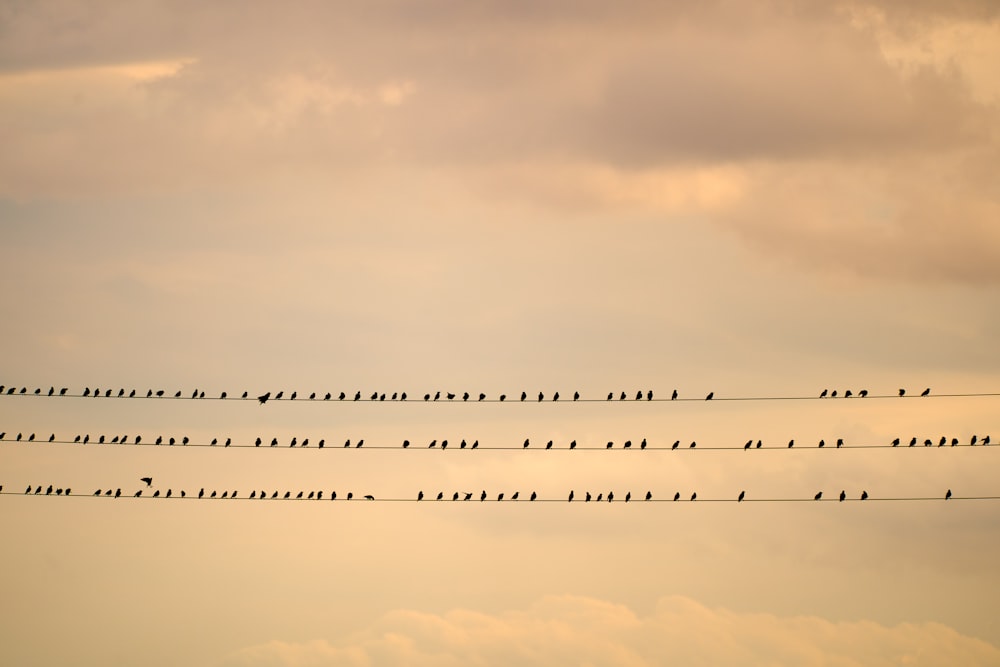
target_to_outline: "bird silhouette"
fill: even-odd
[[[453,399],[457,396],[453,393],[449,392],[446,395],[447,399],[450,400],[455,400]]]
[[[627,440],[622,447],[626,449],[631,448],[632,442],[631,444],[631,440]]]
[[[827,397],[828,393],[828,389],[824,389],[819,396],[820,398],[824,398]]]
[[[158,490],[154,492],[153,497],[158,498],[160,495],[160,491]]]
[[[678,501],[680,499],[680,495],[682,495],[678,492],[676,492],[673,499],[674,501]]]
[[[606,449],[610,449],[613,448],[613,441],[609,441],[606,446]]]
[[[485,490],[483,490],[481,494],[480,499],[481,502],[486,500],[487,496],[487,494]]]
[[[580,397],[580,394],[577,390],[574,394],[573,400],[576,401],[578,401]]]
[[[145,482],[147,486],[147,487],[151,487],[152,481],[152,477],[144,477],[139,479],[141,480],[139,481]]]
[[[671,447],[671,450],[675,450],[678,448],[680,441],[678,440],[676,441],[675,441]]]
[[[652,499],[652,495],[651,491],[647,491],[646,495],[645,496],[645,500],[648,501]]]
[[[574,492],[571,490],[570,494],[569,492],[568,501],[571,503],[574,497]]]
[[[690,500],[693,501],[695,501],[697,497],[697,493],[695,492],[693,493],[692,494]]]
[[[280,400],[283,396],[283,391],[284,390],[280,391],[275,395],[275,400]]]
[[[456,501],[459,499],[459,495],[461,495],[457,492],[456,492],[453,494],[452,501]]]
[[[692,441],[690,445],[689,444],[689,448],[695,448],[697,445],[696,441]]]
[[[837,397],[837,390],[833,390],[831,394],[832,399],[833,398]]]
[[[357,391],[353,399],[355,401],[359,401],[361,398],[361,392],[359,391]]]
[[[860,391],[859,392],[859,396],[863,398],[868,396],[868,390],[864,389]]]
[[[905,390],[904,388],[900,388],[898,391],[898,396],[903,397],[905,394]]]
[[[591,494],[588,490],[588,492],[585,492],[585,496],[584,501],[586,502],[590,502],[592,498]]]
[[[868,494],[867,491],[863,491],[860,497],[860,498],[862,501],[867,499],[868,498]]]
[[[607,400],[610,401],[613,399],[613,392],[609,392],[608,397],[607,395]]]
[[[444,493],[443,492],[439,492],[437,495],[436,500],[440,501],[441,500],[443,499],[444,495]]]
[[[751,448],[753,442],[752,439],[746,442],[744,446],[744,450],[747,450]]]
[[[818,444],[819,449],[820,448],[823,448],[825,445],[825,440],[823,439],[821,439]]]
[[[558,391],[554,393],[553,397],[553,401],[558,401],[560,396]]]
[[[738,502],[742,502],[744,500],[745,496],[745,491],[741,491],[739,495],[737,500]]]
[[[265,404],[270,398],[270,392],[265,393],[265,394],[258,396],[258,400],[261,405]]]
[[[504,496],[504,493],[502,492],[501,491],[498,495],[497,500],[498,502],[503,500]]]
[[[822,497],[822,491],[820,491],[814,496],[814,500],[820,500]]]
[[[788,444],[788,448],[792,448],[794,445],[794,439],[791,439]]]
[[[61,396],[65,396],[68,390],[68,388],[64,387],[60,389],[59,394]]]
[[[505,394],[501,394],[499,397],[499,401],[502,402],[504,402],[506,398],[506,396]]]
[[[523,446],[525,449],[529,447],[529,440],[527,437],[524,441]]]
[[[400,396],[400,400],[403,401],[407,400],[407,394],[406,392],[402,392]]]
[[[709,392],[709,394],[707,395],[705,400],[712,400],[714,397],[714,392]]]
[[[846,398],[850,398],[852,395],[852,391],[850,390],[846,390],[844,394],[845,399]]]
[[[51,485],[50,484],[46,490],[46,495],[51,495],[53,491],[53,486]]]
[[[675,388],[672,392],[671,396],[671,400],[676,400],[678,397],[678,392]]]
[[[644,450],[647,446],[647,443],[646,438],[643,438],[640,445],[640,449]]]
[[[653,393],[652,390],[648,390],[650,391],[647,391],[646,400],[648,401],[652,401],[653,397]]]
[[[526,400],[527,396],[526,392],[522,391],[520,400],[522,401],[522,402]]]
[[[917,438],[914,436],[909,443],[910,448],[911,447],[914,447],[917,443]]]
[[[201,499],[204,497],[205,493],[205,492],[204,488],[201,488],[198,494],[198,498]]]
[[[640,389],[637,393],[636,398],[637,401],[642,400],[643,394],[643,393]]]
[[[478,399],[480,402],[485,400],[486,398],[486,394],[484,393],[480,393]]]
[[[612,491],[608,493],[608,502],[612,502],[614,497],[613,491]]]
[[[951,489],[948,489],[946,493],[945,498],[947,500],[951,498],[952,497],[952,493]]]
[[[299,491],[296,497],[296,499],[302,499],[304,494],[304,492],[303,491]]]
[[[597,502],[601,502],[603,499],[603,493],[599,493],[596,500]]]
[[[141,497],[142,493],[142,492],[141,488],[140,490],[136,491],[134,495],[134,497]]]
[[[837,448],[841,448],[843,446],[844,442],[842,438],[838,438],[836,442],[836,446]]]
[[[468,401],[468,400],[470,396],[469,392],[464,392],[462,398],[463,401]]]
[[[620,395],[619,400],[622,401],[626,400],[627,398],[626,392],[622,391]]]
[[[363,497],[367,500],[373,501],[375,500],[374,496],[369,494],[370,495],[366,495]]]
[[[537,496],[536,492],[533,491],[530,497],[530,501],[535,501],[537,497]]]
[[[518,500],[519,496],[519,491],[517,491],[511,496],[511,500],[515,500],[514,501]]]
[[[423,491],[419,491],[417,497],[417,501],[421,501],[423,499],[424,495]]]
[[[331,400],[332,396],[333,395],[329,392],[325,393],[323,400],[327,401]]]
[[[839,497],[839,501],[842,502],[846,499],[846,492],[843,490],[842,490]]]
[[[570,444],[570,447],[569,447],[571,450],[576,448],[577,444],[576,440],[572,440]]]
[[[119,498],[121,495],[121,489],[119,488],[117,488],[114,495],[115,498]]]
[[[929,395],[931,390],[930,388],[926,388],[920,395],[922,397],[924,397]]]

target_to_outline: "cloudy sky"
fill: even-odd
[[[1000,495],[997,448],[966,447],[972,435],[1000,437],[996,396],[944,396],[1000,393],[1000,9],[995,2],[592,2],[127,2],[0,0],[0,383],[30,396],[0,396],[0,518],[5,529],[0,663],[23,665],[185,664],[200,667],[306,667],[336,665],[902,665],[1000,664],[1000,501],[961,499]],[[281,448],[123,447],[13,442],[14,435],[190,437],[192,444],[278,438]],[[241,395],[298,391],[296,402],[33,398],[53,387]],[[415,502],[197,502],[190,497],[205,491],[335,491]],[[561,393],[561,401],[423,403],[434,391],[513,396]],[[869,390],[869,399],[705,402],[702,397],[817,397],[822,389]],[[307,401],[309,393],[405,392],[409,401]],[[640,390],[698,400],[568,402]],[[945,436],[963,447],[861,448]],[[23,497],[26,485],[72,487],[73,498]],[[485,492],[490,502],[427,502],[438,494]],[[131,499],[138,489],[188,493],[185,501]],[[615,503],[565,503],[568,492],[617,495]],[[699,502],[634,502],[649,490],[656,500],[698,492]],[[730,502],[743,490],[749,500],[810,498],[809,502]],[[291,437],[337,446],[288,448]],[[845,490],[852,502],[811,502]],[[120,487],[128,500],[90,497]]]

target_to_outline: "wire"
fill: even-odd
[[[604,445],[534,444],[511,446],[479,446],[478,441],[459,443],[435,440],[433,446],[405,444],[390,445],[369,444],[363,439],[354,441],[348,440],[346,444],[328,444],[325,439],[295,439],[295,444],[290,440],[277,442],[277,438],[262,439],[259,445],[254,442],[232,442],[229,438],[222,440],[216,438],[214,442],[183,442],[183,438],[160,438],[161,442],[139,435],[139,442],[124,436],[115,436],[111,442],[103,435],[85,442],[79,434],[74,440],[57,439],[53,433],[49,438],[28,440],[32,435],[17,439],[8,437],[0,438],[0,443],[33,445],[46,444],[74,444],[90,447],[122,446],[135,447],[195,447],[273,449],[311,449],[338,450],[342,449],[430,451],[561,451],[675,451],[682,452],[758,450],[775,451],[813,451],[843,449],[949,449],[955,447],[992,447],[990,436],[984,436],[958,444],[957,438],[946,438],[946,443],[924,439],[911,444],[912,440],[897,444],[853,444],[843,443],[839,447],[834,439],[821,446],[817,444],[806,445],[800,442],[791,447],[786,444],[765,445],[743,444],[731,446],[697,444],[697,441],[661,445],[624,441],[613,441]],[[625,442],[632,443],[626,448]]]
[[[282,396],[265,394],[258,396],[245,392],[239,396],[230,396],[225,392],[217,396],[206,396],[204,391],[196,391],[189,395],[180,391],[172,393],[149,390],[145,393],[95,389],[92,393],[88,387],[84,393],[70,393],[66,390],[49,389],[50,393],[37,388],[31,393],[24,387],[18,390],[0,385],[0,397],[49,398],[114,398],[142,400],[248,401],[262,403],[280,402],[313,403],[347,403],[362,402],[416,403],[421,402],[445,404],[464,403],[529,403],[652,403],[723,401],[802,401],[806,400],[839,401],[846,397],[812,396],[719,396],[711,395],[692,397],[649,397],[644,391],[641,398],[626,393],[612,392],[610,398],[589,398],[560,395],[559,399],[554,400],[555,393],[539,399],[534,395],[489,398],[482,394],[475,395],[447,393],[432,399],[433,394],[425,394],[420,400],[402,392],[391,394],[376,392],[369,396],[356,391],[351,394],[313,393],[306,397],[293,392]],[[1000,392],[967,392],[957,393],[917,395],[879,394],[852,395],[848,400],[886,399],[998,397]]]
[[[208,495],[200,498],[195,494],[181,495],[180,490],[169,497],[163,495],[157,496],[147,493],[137,496],[133,493],[122,493],[119,497],[105,495],[102,488],[101,494],[34,493],[19,493],[11,491],[1,491],[0,495],[61,498],[86,498],[110,500],[238,500],[242,501],[261,500],[286,500],[350,502],[417,503],[431,504],[442,503],[501,503],[505,504],[532,503],[559,503],[575,505],[598,504],[696,503],[825,503],[854,502],[858,503],[907,502],[1000,501],[999,495],[981,496],[942,496],[878,497],[869,496],[862,500],[859,496],[840,500],[837,496],[817,499],[813,497],[752,498],[746,497],[739,501],[738,497],[714,498],[681,498],[674,500],[672,496],[646,499],[638,496],[627,501],[620,495],[613,500],[589,500],[578,496],[569,502],[566,496],[555,498],[536,498],[524,497],[514,500],[508,498],[498,501],[495,496],[480,500],[480,496],[475,494],[467,498],[463,492],[456,501],[450,496],[438,500],[426,497],[419,501],[416,497],[377,498],[369,494],[355,495],[350,500],[343,495],[332,497],[324,491],[321,498],[303,496],[299,498],[297,493],[286,498],[281,493],[276,497],[264,494],[254,497],[243,495],[223,498],[217,495],[213,498]]]

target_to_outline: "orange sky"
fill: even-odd
[[[999,495],[996,448],[862,449],[850,446],[1000,433],[996,397],[748,402],[566,402],[575,390],[588,398],[652,388],[658,397],[816,396],[823,388],[938,394],[1000,392],[1000,196],[1000,13],[993,2],[738,2],[386,2],[352,8],[331,3],[0,2],[0,333],[3,386],[146,389],[300,393],[296,403],[0,398],[0,518],[5,528],[0,664],[182,664],[210,667],[365,665],[741,664],[990,665],[1000,663],[998,502],[621,503],[624,495],[773,498],[858,497]],[[422,503],[305,503],[96,500],[93,490],[121,487],[130,497],[149,474],[161,492],[315,490],[429,500]],[[9,442],[18,433],[184,437],[328,441],[326,449],[111,447]],[[615,491],[616,503],[428,503],[440,491],[563,497]],[[420,396],[436,392],[562,394],[560,403],[425,404]],[[309,392],[409,392],[408,402],[309,402]],[[620,443],[645,439],[655,447],[698,441],[697,451],[621,451]],[[72,487],[75,498],[22,497],[28,484]],[[763,452],[712,451],[750,438],[768,443]],[[562,451],[572,441],[613,451]],[[476,452],[455,449],[463,438],[483,443]],[[447,451],[425,451],[433,439],[453,442]]]

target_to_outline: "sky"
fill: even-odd
[[[1000,6],[990,1],[534,2],[79,2],[0,0],[0,384],[28,395],[0,395],[0,514],[6,545],[0,558],[0,663],[9,664],[289,667],[412,665],[1000,665],[1000,501],[968,498],[999,495],[997,447],[967,447],[972,436],[999,438],[1000,348]],[[49,388],[96,389],[206,393],[206,401],[44,397]],[[237,493],[324,491],[324,501],[193,500],[199,490]],[[235,443],[234,447],[93,445],[119,434]],[[682,401],[603,401],[609,393],[676,392]],[[214,400],[225,390],[231,396],[297,391],[296,401]],[[338,394],[405,392],[408,401],[335,400]],[[962,447],[885,447],[944,436]],[[71,498],[21,493],[48,484],[73,490]],[[473,493],[474,502],[435,502],[437,493]],[[751,397],[800,397],[818,400],[723,401]],[[460,399],[423,402],[438,390]],[[91,493],[121,487],[121,500]]]

